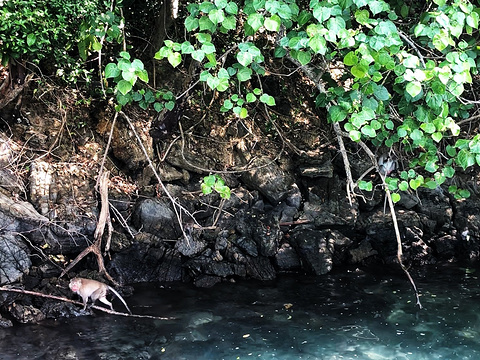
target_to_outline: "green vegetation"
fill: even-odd
[[[4,66],[10,63],[19,63],[30,62],[40,66],[41,72],[53,72],[60,78],[68,82],[77,82],[78,80],[91,81],[93,68],[85,62],[93,52],[102,52],[103,43],[119,44],[123,39],[121,29],[123,25],[123,19],[119,16],[120,0],[114,9],[110,4],[100,0],[69,0],[65,1],[55,0],[5,0],[0,8],[0,60]]]
[[[299,66],[313,84],[317,107],[325,108],[329,122],[339,124],[351,142],[362,142],[373,148],[383,147],[392,150],[407,163],[407,168],[399,173],[399,178],[385,178],[393,199],[398,202],[400,192],[425,187],[433,190],[455,176],[456,171],[480,165],[480,135],[463,130],[461,125],[469,122],[477,103],[472,90],[478,71],[480,9],[469,0],[433,0],[422,2],[395,0],[247,0],[243,1],[213,0],[189,3],[180,13],[184,18],[174,20],[177,26],[184,26],[177,38],[168,38],[154,56],[161,65],[180,69],[194,62],[200,69],[196,79],[220,98],[219,112],[246,119],[256,106],[276,106],[275,95],[266,92],[261,81],[267,76],[273,77],[272,64],[287,62]],[[71,82],[96,76],[106,87],[104,96],[114,95],[118,110],[129,104],[138,104],[143,110],[151,106],[157,111],[173,108],[175,100],[173,92],[154,89],[149,81],[153,74],[136,55],[136,45],[128,36],[128,22],[121,15],[122,1],[110,3],[97,0],[67,1],[34,1],[6,0],[0,10],[0,57],[4,65],[13,60],[21,62],[27,60],[41,65],[43,60],[54,61],[56,75]],[[219,178],[204,180],[204,191],[215,189]],[[448,189],[457,197],[469,196],[468,192],[451,185]],[[358,187],[365,190],[373,189],[371,182],[360,179]],[[93,56],[101,57],[98,63],[88,65]]]
[[[229,199],[231,195],[230,188],[224,184],[225,182],[219,175],[215,174],[216,175],[211,175],[204,177],[201,185],[201,189],[204,194],[209,194],[214,191],[218,193],[222,199]]]
[[[188,4],[184,25],[191,38],[180,43],[169,40],[156,54],[157,59],[166,58],[174,68],[190,57],[204,66],[199,79],[212,90],[225,93],[222,111],[231,110],[240,117],[248,116],[247,104],[259,101],[274,106],[274,98],[257,88],[250,92],[252,77],[266,75],[266,58],[287,58],[310,71],[317,69],[315,82],[320,91],[317,97],[318,106],[327,108],[329,122],[340,122],[353,142],[364,141],[376,147],[384,146],[409,155],[408,170],[400,172],[400,179],[385,179],[390,191],[416,190],[420,185],[433,189],[454,176],[456,165],[464,170],[480,163],[479,134],[472,137],[462,133],[459,124],[469,118],[473,104],[464,90],[472,83],[472,76],[477,75],[479,10],[466,0],[437,0],[411,6],[403,1],[331,0],[311,0],[309,4],[288,0],[248,0],[243,3],[225,0]],[[326,64],[341,63],[341,72],[334,76]],[[451,186],[450,190],[458,197],[469,196],[468,191]],[[367,190],[373,188],[369,181],[361,181],[360,187]],[[392,198],[397,201],[401,198],[397,193]]]

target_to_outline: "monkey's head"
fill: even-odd
[[[77,278],[75,278],[71,280],[69,284],[69,288],[74,292],[76,292],[80,289],[81,285],[81,280]]]

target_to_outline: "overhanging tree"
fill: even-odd
[[[317,89],[317,105],[326,109],[329,122],[333,124],[341,150],[345,140],[360,144],[381,176],[395,223],[394,203],[400,201],[402,191],[415,191],[420,187],[435,189],[446,183],[450,192],[457,198],[468,197],[470,193],[447,180],[454,177],[456,170],[480,165],[480,135],[462,130],[462,126],[479,118],[473,114],[478,104],[472,87],[473,77],[477,75],[479,9],[467,0],[436,0],[419,3],[376,0],[313,0],[306,2],[291,0],[248,0],[244,2],[216,0],[188,3],[184,23],[187,36],[184,40],[171,39],[154,55],[157,60],[167,59],[174,68],[187,60],[196,61],[202,68],[198,79],[214,91],[222,94],[223,104],[220,111],[231,112],[242,119],[249,116],[251,105],[259,102],[271,106],[275,105],[274,94],[265,93],[258,78],[274,73],[268,66],[277,59],[286,59],[299,67]],[[388,149],[390,154],[402,159],[405,167],[396,179],[381,169],[372,149],[380,147]],[[363,190],[372,190],[372,182],[351,178],[347,153],[343,150],[349,194],[358,194]],[[396,225],[399,263],[408,275],[402,263],[400,234]]]

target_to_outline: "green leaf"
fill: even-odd
[[[349,132],[349,135],[352,141],[357,142],[360,140],[361,140],[361,132],[357,130],[353,130]]]
[[[230,99],[226,99],[224,102],[224,103],[220,110],[221,112],[225,112],[231,110],[233,108],[233,104],[231,100]]]
[[[364,78],[367,75],[368,71],[368,66],[367,66],[363,64],[357,64],[352,67],[351,70],[352,75],[360,79]]]
[[[181,59],[181,54],[177,52],[171,52],[173,53],[169,54],[168,59],[167,57],[169,63],[174,67],[178,66],[181,62],[182,58]]]
[[[209,89],[215,90],[217,86],[218,86],[220,81],[217,77],[211,76],[212,77],[208,77],[206,83],[207,81],[207,85],[211,88]]]
[[[432,173],[436,172],[438,168],[438,166],[434,160],[428,160],[425,166],[425,170]]]
[[[444,51],[446,47],[450,45],[455,45],[455,44],[447,30],[441,28],[440,32],[435,35],[434,36],[432,42],[436,49],[440,51]]]
[[[423,176],[419,175],[418,175],[416,179],[411,179],[409,182],[410,188],[413,190],[417,190],[422,184],[423,186],[424,180]]]
[[[454,81],[450,81],[447,86],[448,91],[453,95],[456,97],[460,97],[461,95],[464,91],[464,87],[462,83],[458,83]]]
[[[308,45],[314,52],[318,54],[325,55],[327,49],[325,37],[319,34],[309,39]]]
[[[302,66],[308,64],[311,60],[311,56],[310,52],[306,51],[298,51],[297,54],[297,59],[301,64]]]
[[[222,9],[226,7],[228,3],[228,0],[215,0],[214,2],[216,6],[218,9]]]
[[[280,29],[281,21],[280,17],[277,15],[272,15],[271,17],[267,17],[264,22],[264,25],[267,30],[276,32],[277,31]]]
[[[216,52],[216,49],[214,45],[210,42],[206,42],[202,44],[201,49],[205,54],[206,55],[208,55]]]
[[[341,17],[340,16],[331,18],[327,21],[327,27],[329,30],[329,31],[334,33],[337,34],[343,29],[345,29],[346,25],[345,20]]]
[[[388,37],[393,34],[397,34],[398,30],[393,22],[392,22],[388,20],[384,21],[381,21],[374,29],[375,32],[379,35],[383,35],[386,37]]]
[[[438,132],[436,132],[431,135],[431,136],[434,141],[437,142],[437,143],[441,141],[443,137],[442,133]]]
[[[330,18],[331,14],[331,8],[329,7],[318,4],[316,4],[313,8],[313,16],[317,19],[319,23],[323,23],[325,22]]]
[[[227,30],[232,30],[236,29],[236,18],[233,16],[229,16],[225,18],[225,19],[222,23],[222,27],[226,29]]]
[[[214,24],[222,23],[223,22],[225,18],[224,11],[221,9],[213,9],[215,10],[211,10],[208,15],[209,18],[212,22]]]
[[[413,98],[417,96],[422,91],[422,87],[420,82],[416,81],[410,81],[406,86],[406,90],[409,95]]]
[[[226,91],[229,87],[230,83],[229,82],[229,78],[219,78],[219,82],[216,88],[218,91],[222,92]]]
[[[212,33],[214,33],[216,29],[216,25],[210,20],[208,16],[202,16],[199,20],[199,27],[200,31],[204,31],[207,30],[211,32]]]
[[[347,116],[348,115],[346,111],[344,111],[341,107],[337,105],[334,105],[330,107],[328,111],[328,115],[330,119],[331,122],[339,122],[344,120]]]
[[[432,134],[436,131],[436,128],[434,124],[432,123],[422,123],[420,126],[420,127],[423,131],[427,133]]]
[[[446,166],[443,170],[444,175],[448,178],[452,178],[454,176],[455,172],[454,168],[450,166]]]
[[[240,110],[239,115],[240,118],[242,119],[247,117],[248,116],[248,112],[247,109],[242,107]]]
[[[120,75],[121,71],[120,71],[115,63],[110,63],[106,65],[105,70],[105,78],[115,78]]]
[[[131,91],[132,87],[132,84],[128,81],[124,80],[120,80],[117,85],[116,87],[121,94],[124,95]],[[121,105],[126,105],[124,104],[123,104]]]
[[[30,46],[34,45],[36,41],[36,35],[32,33],[31,33],[27,35],[27,45]]]
[[[241,65],[246,66],[250,65],[253,61],[253,54],[247,51],[241,51],[237,53],[237,60]]]
[[[238,12],[238,7],[236,3],[232,1],[226,5],[225,10],[226,12],[232,15],[236,15]]]
[[[393,193],[391,194],[391,198],[393,202],[393,203],[397,203],[399,200],[400,202],[401,196],[399,193]]]
[[[192,54],[195,49],[192,44],[188,41],[186,41],[181,44],[181,50],[182,54]]]
[[[390,99],[390,95],[387,89],[382,85],[375,85],[374,95],[377,99],[382,101],[386,101]]]
[[[253,13],[251,14],[250,14],[247,20],[247,24],[250,25],[254,32],[256,32],[264,23],[264,16],[258,13]]]
[[[246,95],[246,99],[247,103],[251,103],[256,101],[257,99],[257,98],[253,93],[249,93]]]
[[[205,55],[204,51],[202,50],[195,50],[192,54],[192,58],[197,61],[200,62],[204,59]]]
[[[262,94],[260,97],[260,101],[270,106],[274,106],[275,104],[275,99],[271,96],[267,94]]]
[[[423,139],[423,132],[417,128],[410,133],[410,137],[413,141],[418,143],[419,142]]]
[[[376,136],[376,132],[373,128],[373,127],[369,125],[366,125],[361,128],[361,133],[372,138],[375,138]]]
[[[408,189],[408,182],[404,180],[399,183],[398,188],[401,191],[407,191]]]
[[[361,10],[356,10],[354,14],[355,18],[358,23],[362,25],[366,25],[370,23],[371,21],[369,17],[370,14],[368,10],[363,9]]]
[[[129,53],[125,51],[121,51],[123,52],[120,52],[120,56],[124,59],[126,60],[130,60],[130,58],[131,58]],[[165,41],[165,44],[169,43],[167,42],[169,41]],[[171,41],[170,42],[171,44]]]
[[[351,51],[345,56],[343,61],[345,65],[350,66],[356,65],[358,62],[358,56],[352,51]]]
[[[157,113],[163,110],[164,106],[162,103],[156,102],[155,102],[153,106],[154,106],[154,108]]]
[[[361,180],[358,183],[358,185],[359,189],[367,191],[371,191],[373,190],[373,186],[371,181],[367,181]]]
[[[252,75],[252,71],[250,68],[244,67],[240,69],[239,69],[237,73],[237,77],[240,82],[242,82],[250,80]]]
[[[373,15],[376,15],[380,13],[381,12],[390,10],[389,9],[389,5],[385,2],[382,0],[375,0],[371,1],[368,1],[368,5]]]
[[[461,149],[458,153],[455,159],[458,165],[462,167],[464,170],[471,166],[475,165],[475,155],[473,154],[469,151],[465,149]]]

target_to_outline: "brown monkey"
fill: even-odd
[[[130,314],[132,314],[124,299],[122,297],[116,290],[109,286],[101,282],[94,280],[82,278],[73,278],[69,284],[69,288],[75,293],[81,296],[84,304],[83,310],[85,310],[89,298],[91,298],[93,305],[97,299],[98,300],[103,303],[109,306],[113,311],[113,307],[111,302],[107,300],[106,295],[109,290],[113,292],[123,303]]]

